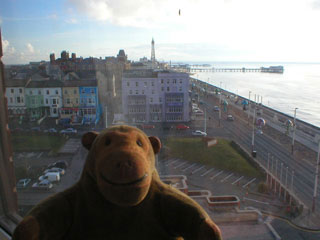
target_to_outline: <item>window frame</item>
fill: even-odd
[[[4,65],[2,62],[2,44],[0,40],[0,136],[0,195],[2,207],[4,212],[0,219],[0,230],[11,236],[16,226],[23,218],[18,214],[18,197],[16,188],[14,168],[13,161],[13,153],[11,145],[11,137],[8,125],[8,117],[7,98],[5,97],[4,70]],[[1,40],[1,34],[0,37]]]

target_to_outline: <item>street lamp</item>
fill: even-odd
[[[249,125],[250,111],[250,102],[251,100],[250,99],[251,91],[249,91],[249,95],[248,108],[248,125]]]
[[[292,155],[294,151],[294,143],[295,139],[296,125],[296,110],[299,108],[295,108],[294,113],[294,124],[293,122],[294,126],[293,132],[292,143]]]
[[[206,109],[205,107],[204,118],[204,131],[206,134],[207,130],[206,119]]]
[[[219,106],[218,104],[219,108],[219,128],[221,124],[221,100],[222,90],[221,92],[222,88],[222,82],[220,82],[220,91],[219,102]]]
[[[256,111],[256,107],[254,104],[253,122],[252,127],[253,125],[252,134],[252,154],[254,150],[254,139],[255,133],[254,135],[255,125],[255,117]],[[256,94],[255,96],[255,101],[256,99]]]
[[[282,177],[283,163],[281,163],[281,168],[280,177],[279,190],[279,199],[281,196],[281,189]]]
[[[315,210],[315,203],[317,194],[318,180],[319,171],[320,155],[320,141],[319,139],[318,148],[317,158],[316,167],[315,177],[314,192],[312,206],[312,212],[316,211]]]
[[[291,192],[293,195],[293,186],[294,176],[294,172],[292,169],[291,182]],[[292,194],[290,197],[290,201],[289,205],[291,205],[292,201]]]

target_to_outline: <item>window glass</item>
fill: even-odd
[[[0,8],[1,50],[7,101],[6,109],[11,139],[1,142],[9,142],[13,150],[13,168],[16,179],[9,179],[16,183],[19,202],[18,212],[22,217],[36,204],[48,196],[63,191],[79,180],[87,152],[81,144],[81,136],[88,131],[101,131],[105,128],[121,123],[141,128],[148,135],[159,136],[163,147],[157,158],[157,168],[160,176],[181,176],[165,182],[176,188],[177,181],[187,184],[188,189],[182,189],[204,206],[209,215],[233,216],[238,219],[255,216],[254,222],[240,224],[236,232],[237,223],[221,224],[227,239],[236,239],[233,233],[241,231],[243,239],[268,239],[270,232],[264,223],[270,223],[282,238],[320,239],[315,233],[300,233],[299,226],[319,229],[320,203],[318,176],[319,168],[320,115],[319,100],[320,78],[320,36],[319,32],[320,14],[320,0],[298,1],[283,0],[239,1],[218,1],[200,0],[172,1],[122,1],[110,0],[16,1],[4,0]],[[52,181],[52,185],[43,183],[45,171],[58,166],[59,181]],[[225,208],[217,208],[211,195],[230,200],[229,196],[237,196],[235,205],[222,204]],[[286,219],[299,227],[290,226],[278,219]],[[0,200],[0,226],[4,210]],[[7,123],[1,122],[0,132],[7,127]],[[264,214],[251,215],[253,210]],[[6,198],[0,191],[0,198]],[[0,121],[5,114],[1,112]]]

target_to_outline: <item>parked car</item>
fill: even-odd
[[[41,131],[40,127],[33,127],[32,126],[31,131],[36,132],[40,132]]]
[[[60,175],[64,175],[65,174],[65,170],[61,168],[56,167],[52,167],[52,168],[45,170],[44,173],[54,172],[58,172]]]
[[[25,188],[31,181],[31,179],[21,179],[17,182],[16,187],[19,188]]]
[[[230,121],[234,121],[234,117],[230,114],[228,115],[227,116],[227,120]]]
[[[178,124],[176,127],[177,130],[184,130],[189,129],[189,126],[188,126],[184,124]]]
[[[76,134],[77,132],[77,130],[72,128],[66,128],[68,129],[64,129],[60,131],[60,133],[65,134]]]
[[[48,165],[48,169],[56,167],[56,168],[60,168],[65,169],[68,167],[68,163],[66,161],[62,160],[58,161]]]
[[[195,136],[207,136],[207,133],[199,130],[196,130],[192,132],[192,135]]]
[[[43,131],[46,133],[57,133],[57,130],[55,128],[51,128]]]
[[[214,106],[213,109],[215,111],[220,111],[220,108],[218,106]]]
[[[37,189],[50,190],[53,186],[53,185],[50,181],[45,179],[46,180],[43,180],[39,182],[34,183],[32,186],[32,188]]]
[[[60,181],[60,173],[58,172],[48,172],[38,178],[39,181],[47,180],[51,182],[56,182]]]
[[[144,129],[155,129],[155,125],[151,125],[143,124],[139,126],[141,127],[139,128]]]
[[[204,112],[201,110],[196,110],[195,112],[194,110],[195,115],[202,116],[204,115]]]

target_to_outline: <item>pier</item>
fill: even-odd
[[[203,72],[253,72],[272,73],[281,73],[285,72],[283,66],[272,66],[268,67],[252,68],[244,68],[246,67],[239,68],[221,68],[209,67],[205,65],[177,65],[179,66],[174,66],[171,68],[177,71],[178,71],[190,73]]]
[[[261,68],[246,68],[242,67],[244,68],[186,68],[187,72],[193,73],[196,72],[262,72]]]

